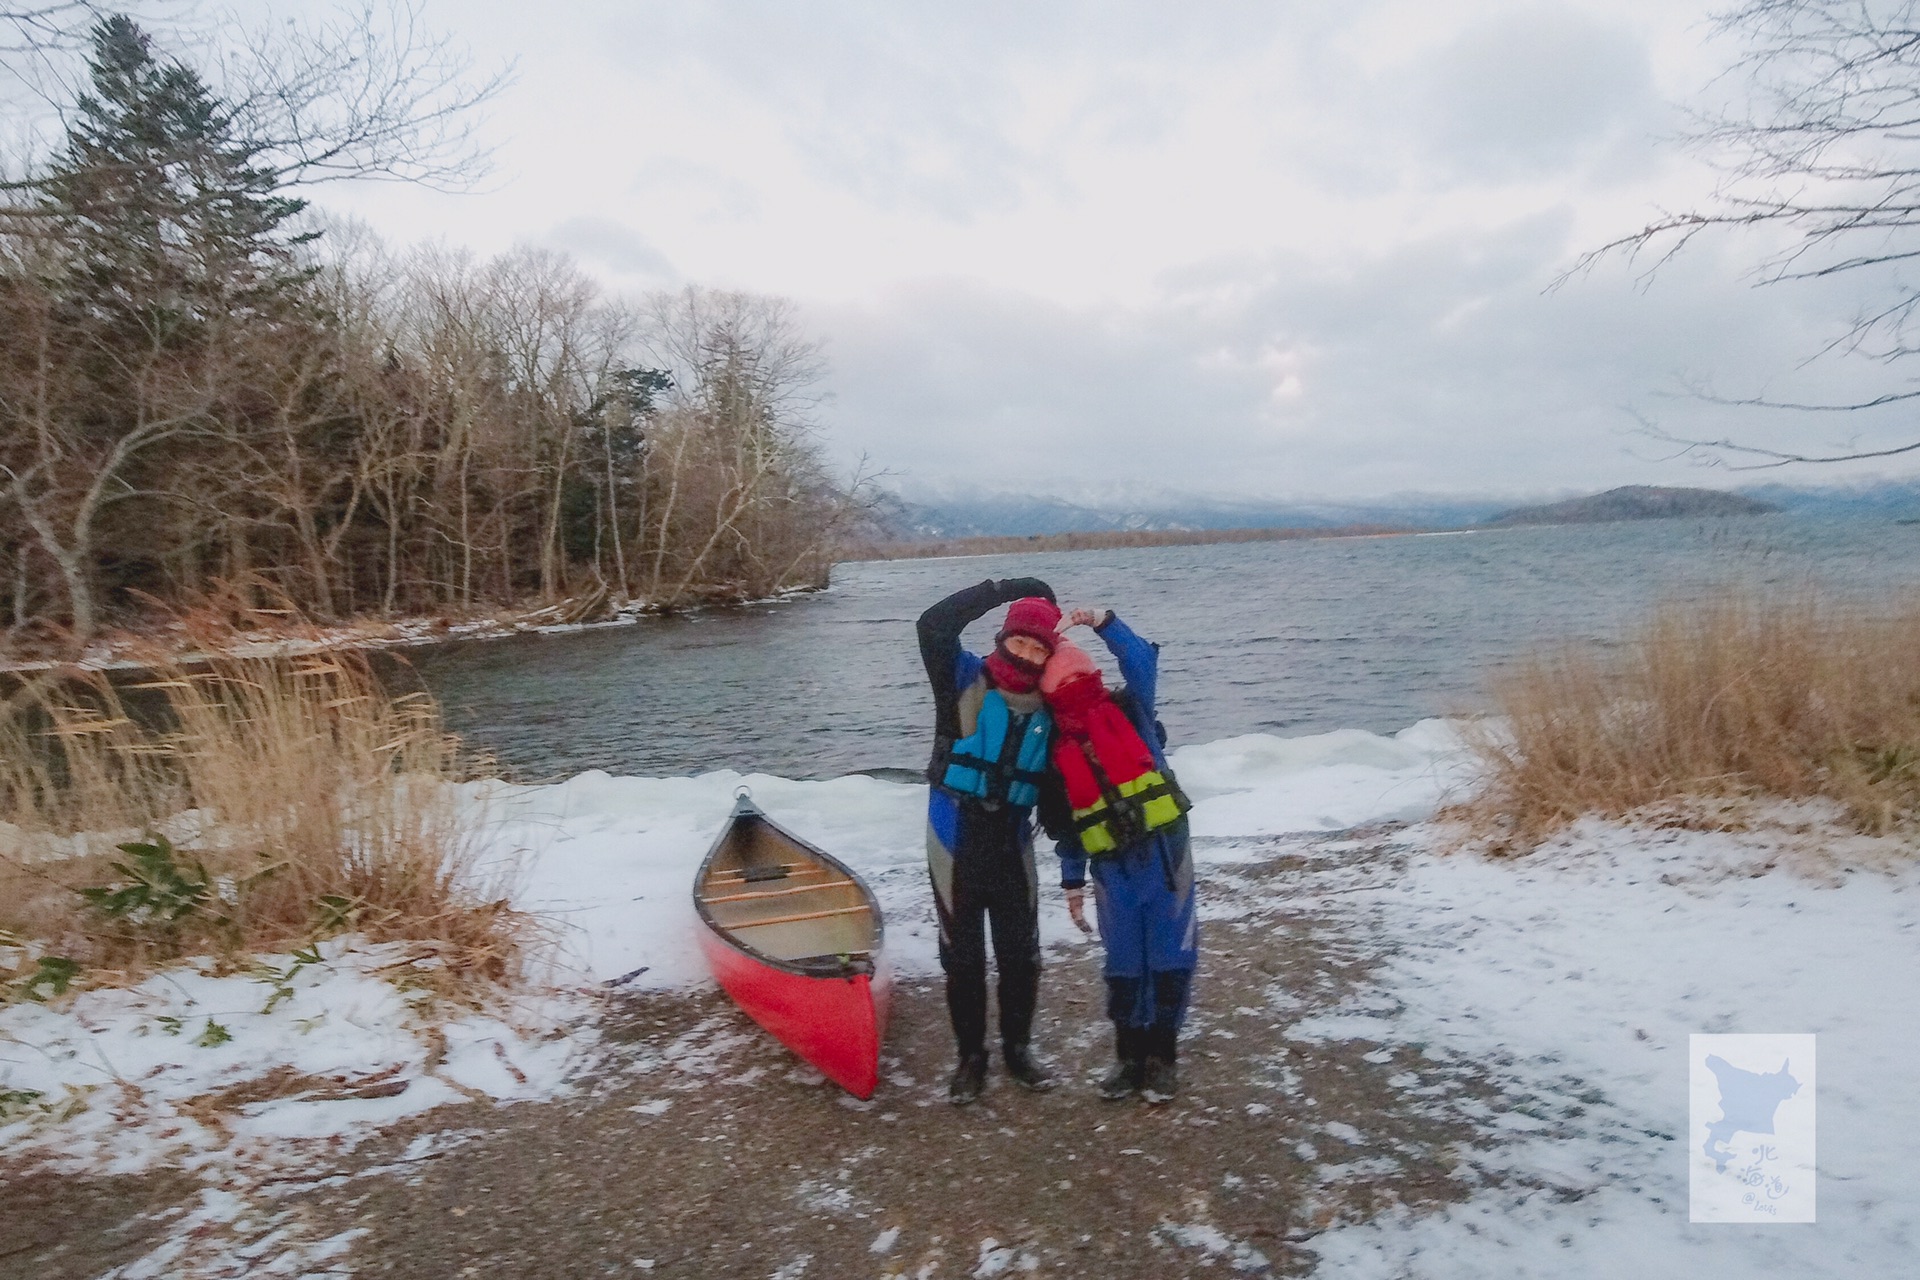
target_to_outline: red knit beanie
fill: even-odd
[[[1045,644],[1050,651],[1057,649],[1062,641],[1057,629],[1062,617],[1061,611],[1055,603],[1043,597],[1025,597],[1015,601],[1010,605],[1005,623],[996,638],[996,643],[1012,635],[1024,635]]]

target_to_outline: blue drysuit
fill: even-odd
[[[1197,958],[1197,926],[1193,870],[1187,819],[1181,820],[1125,847],[1090,860],[1099,929],[1106,948],[1105,974],[1109,988],[1108,1013],[1119,1028],[1148,1028],[1167,1046],[1185,1017]],[[1096,629],[1118,662],[1126,690],[1116,699],[1152,753],[1157,769],[1171,778],[1156,720],[1157,646],[1139,637],[1115,615]],[[1061,795],[1045,796],[1040,813],[1058,844],[1063,887],[1077,887],[1086,881],[1089,858],[1081,851]]]

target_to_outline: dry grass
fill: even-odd
[[[219,659],[189,667],[162,662],[137,682],[119,688],[100,674],[66,671],[24,682],[0,708],[0,862],[0,929],[94,969],[135,971],[182,954],[281,953],[348,929],[378,941],[411,940],[447,983],[508,978],[523,964],[532,923],[507,905],[511,866],[482,866],[478,815],[444,784],[471,776],[475,763],[442,728],[436,707],[422,695],[391,698],[357,654],[331,653],[285,658]],[[110,910],[78,892],[134,884],[121,844],[150,834],[162,834],[174,845],[160,892],[145,905]]]
[[[1920,819],[1920,600],[1865,606],[1824,599],[1726,597],[1665,605],[1615,649],[1561,645],[1498,677],[1492,690],[1506,726],[1485,728],[1474,744],[1489,771],[1486,789],[1458,812],[1479,835],[1504,849],[1529,849],[1584,814],[1619,817],[1655,803],[1698,798],[1825,798],[1838,803],[1861,830],[1875,834],[1912,826]]]

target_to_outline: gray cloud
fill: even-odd
[[[1659,114],[1647,49],[1635,34],[1568,9],[1539,7],[1486,20],[1465,31],[1425,63],[1414,78],[1417,129],[1439,160],[1477,178],[1504,178],[1573,169],[1623,132],[1645,133]]]
[[[617,42],[670,48],[780,112],[785,138],[819,175],[877,206],[961,220],[1015,208],[1027,194],[1056,186],[1062,152],[1084,137],[1139,139],[1171,126],[1200,77],[1219,74],[1221,64],[1271,46],[1282,32],[1312,25],[1254,0],[1210,6],[1203,21],[1147,0],[1112,3],[1089,0],[1037,5],[1008,0],[962,6],[890,4],[877,0],[828,6],[771,5],[743,0],[714,0],[609,19]],[[1033,88],[1074,98],[1051,135],[1028,128]]]
[[[636,194],[664,197],[695,209],[703,219],[711,221],[738,221],[752,218],[761,212],[762,202],[754,190],[744,182],[718,169],[672,157],[658,157],[645,162],[635,175],[630,189]]]
[[[547,245],[576,256],[589,266],[640,285],[676,283],[680,278],[669,259],[642,235],[624,223],[604,217],[581,216],[568,219],[552,227],[544,238]]]
[[[1545,482],[1579,488],[1676,479],[1669,451],[1638,432],[1636,411],[1681,434],[1806,439],[1812,423],[1769,423],[1678,394],[1690,378],[1709,376],[1724,388],[1780,387],[1784,370],[1824,332],[1841,298],[1744,287],[1726,262],[1707,252],[1673,264],[1648,292],[1619,272],[1543,293],[1567,253],[1567,217],[1549,213],[1481,232],[1438,237],[1365,260],[1331,265],[1288,254],[1192,272],[1155,305],[1127,310],[1066,308],[954,281],[900,290],[876,306],[822,314],[834,337],[837,441],[924,484],[963,483],[996,490],[1073,492],[1116,483],[1257,496],[1358,496],[1405,491],[1486,493],[1534,491]],[[1901,423],[1851,423],[1868,437],[1897,437]],[[1841,375],[1804,372],[1809,391]]]
[[[1740,242],[1698,246],[1642,290],[1619,264],[1553,293],[1545,286],[1587,246],[1639,223],[1655,203],[1687,204],[1709,179],[1652,141],[1668,124],[1660,95],[1718,64],[1698,50],[1697,17],[1656,0],[1613,0],[1604,8],[1457,0],[1360,0],[1337,6],[1282,6],[1259,0],[1176,10],[1145,0],[935,6],[852,0],[805,6],[731,0],[639,7],[602,1],[534,15],[503,0],[472,0],[473,28],[527,54],[523,117],[545,122],[519,153],[532,176],[504,214],[472,204],[427,225],[460,225],[503,244],[542,233],[621,286],[652,286],[667,272],[735,287],[795,292],[831,348],[835,399],[822,414],[828,440],[914,478],[1031,489],[1153,484],[1252,496],[1355,497],[1392,491],[1511,492],[1685,478],[1634,426],[1637,411],[1682,434],[1770,439],[1891,438],[1897,423],[1758,418],[1663,393],[1700,380],[1727,394],[1846,393],[1872,381],[1839,364],[1797,368],[1852,310],[1838,288],[1748,289]],[[606,169],[616,136],[633,178]]]

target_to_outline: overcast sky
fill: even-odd
[[[1865,371],[1795,369],[1850,312],[1844,292],[1751,288],[1752,242],[1700,245],[1645,284],[1624,263],[1549,291],[1582,250],[1704,196],[1713,175],[1668,140],[1726,59],[1691,0],[1510,4],[1492,0],[1344,0],[1340,4],[990,3],[426,0],[427,19],[466,40],[482,64],[518,59],[517,79],[489,110],[497,167],[484,192],[450,196],[397,186],[327,189],[320,198],[401,241],[438,237],[488,253],[524,241],[568,250],[612,289],[639,291],[691,282],[791,296],[827,346],[833,369],[823,421],[836,458],[867,454],[905,486],[1061,492],[1154,490],[1289,498],[1586,490],[1622,483],[1733,483],[1738,477],[1694,469],[1633,429],[1636,412],[1680,433],[1811,443],[1893,440],[1899,422],[1768,420],[1672,394],[1691,382],[1729,394],[1845,391],[1867,385]]]

